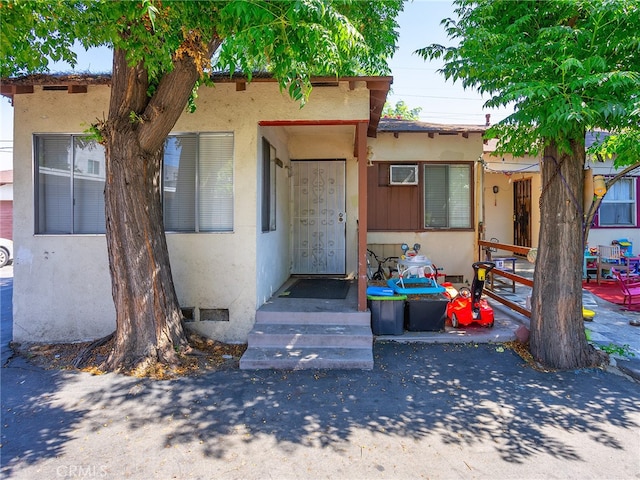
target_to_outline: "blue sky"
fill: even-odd
[[[450,1],[422,0],[415,0],[406,4],[404,12],[399,17],[400,30],[399,49],[390,64],[394,80],[388,100],[392,105],[402,99],[410,108],[421,107],[420,119],[427,122],[442,123],[485,124],[485,113],[491,113],[491,122],[495,123],[510,114],[507,110],[483,110],[482,106],[485,100],[475,91],[465,90],[458,84],[447,81],[436,70],[442,66],[439,62],[426,62],[412,52],[431,43],[450,44],[439,21],[444,18],[453,16],[453,8]],[[11,168],[11,151],[13,128],[13,109],[3,97],[0,101],[0,170]],[[83,51],[78,53],[78,63],[74,71],[95,73],[111,71],[111,56],[109,50],[103,49],[87,53]],[[52,71],[70,71],[69,67],[61,64],[52,66]]]

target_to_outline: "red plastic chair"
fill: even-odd
[[[640,280],[627,279],[623,278],[620,272],[612,268],[612,272],[613,272],[622,291],[623,295],[623,305],[631,309],[632,305],[640,305]]]

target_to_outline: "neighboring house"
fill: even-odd
[[[421,251],[452,280],[461,283],[471,281],[472,270],[471,265],[477,258],[478,227],[482,202],[482,166],[479,160],[482,154],[484,126],[435,124],[416,121],[393,119],[381,119],[377,137],[370,140],[370,166],[368,170],[368,246],[380,256],[401,255],[400,246],[404,242],[411,246],[415,243],[421,244]]]
[[[2,170],[0,173],[0,237],[2,238],[13,239],[13,170]]]
[[[392,77],[314,78],[314,88],[304,108],[287,96],[273,79],[256,77],[250,84],[243,78],[218,77],[214,87],[200,87],[197,112],[182,114],[166,144],[163,177],[164,216],[173,276],[179,303],[194,321],[189,325],[200,333],[227,342],[244,342],[254,323],[256,311],[294,274],[322,274],[365,278],[367,136],[374,136]],[[15,198],[14,209],[14,341],[77,341],[100,337],[114,330],[115,320],[104,231],[103,191],[105,168],[104,148],[82,136],[90,124],[107,116],[110,91],[108,76],[38,76],[2,80],[2,94],[12,99],[14,108],[14,159]],[[360,282],[358,308],[366,312],[366,282]]]
[[[542,188],[538,157],[526,157],[514,158],[509,155],[494,156],[495,140],[489,140],[483,155],[484,170],[483,183],[484,198],[483,215],[486,239],[496,238],[503,243],[537,248],[540,222],[539,200]],[[615,183],[607,193],[595,218],[588,237],[588,246],[610,245],[613,240],[627,239],[633,242],[633,254],[640,254],[640,169],[637,169]],[[588,159],[585,176],[602,175],[610,178],[617,173],[612,160],[597,163]],[[595,138],[603,132],[589,132],[585,139],[587,148],[593,144]],[[586,199],[592,198],[592,190],[584,195]],[[587,181],[585,189],[594,188]]]

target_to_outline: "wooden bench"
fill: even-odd
[[[599,285],[602,277],[602,270],[607,270],[612,271],[613,268],[626,271],[629,270],[622,255],[620,247],[617,245],[611,245],[607,246],[603,245],[599,245],[598,248],[597,270],[596,277]]]

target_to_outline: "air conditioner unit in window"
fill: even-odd
[[[418,185],[418,165],[390,165],[390,185]]]

